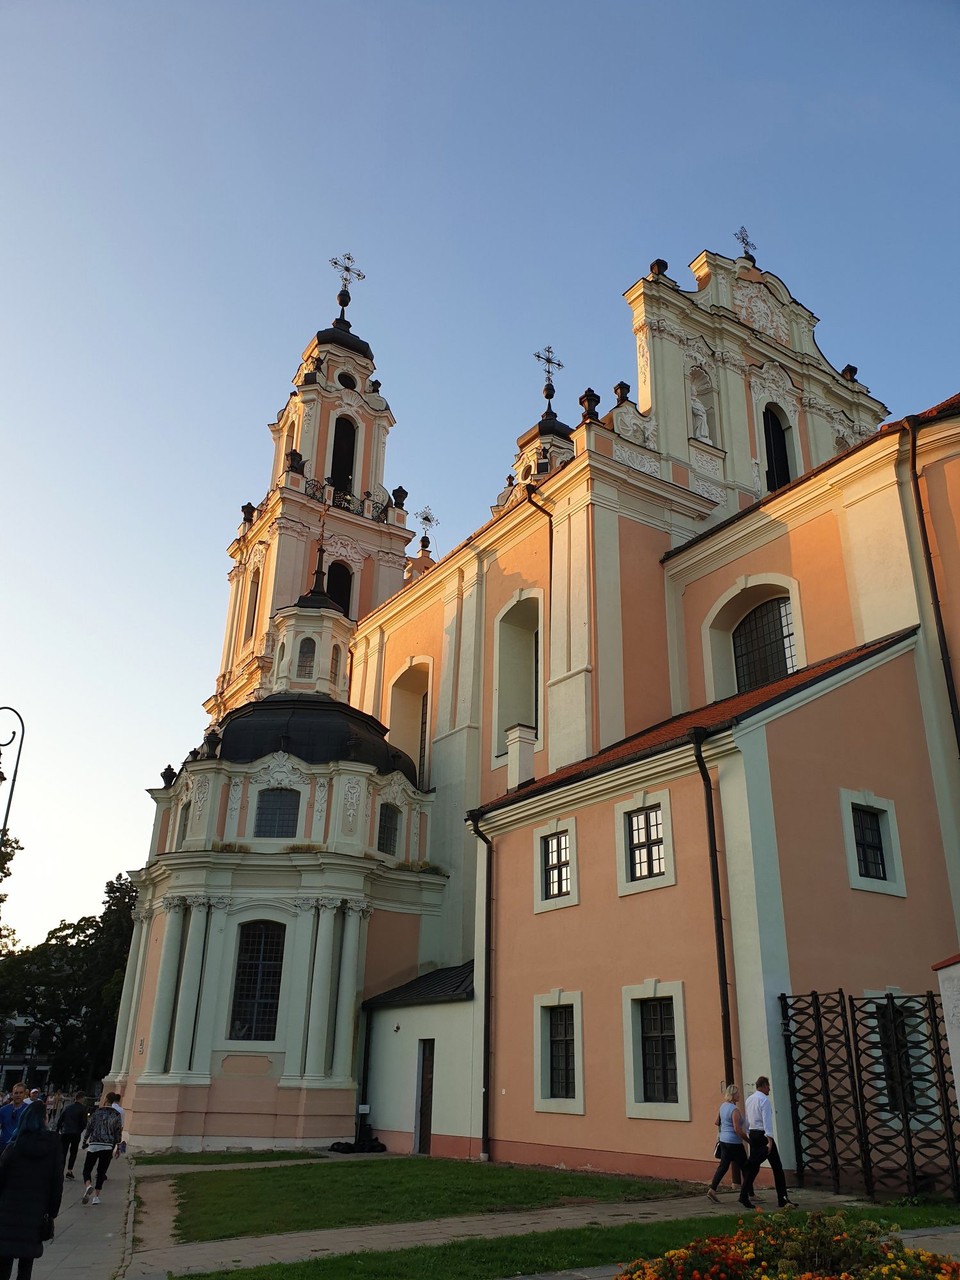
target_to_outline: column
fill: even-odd
[[[305,1072],[305,1076],[316,1077],[324,1075],[330,1008],[330,980],[333,958],[335,915],[342,900],[338,898],[324,897],[317,900],[319,915],[317,939],[310,996]]]
[[[143,987],[143,979],[149,955],[149,940],[152,929],[153,908],[144,908],[139,914],[144,927],[134,980],[132,1004],[122,1061],[122,1070],[124,1075],[128,1074],[132,1066],[134,1054],[134,1048],[139,1020]]]
[[[207,914],[208,898],[204,895],[190,895],[186,899],[190,912],[174,1029],[170,1071],[174,1074],[182,1074],[189,1071],[202,968]]]
[[[163,899],[161,904],[167,916],[163,939],[149,1038],[146,1067],[146,1074],[164,1074],[171,1019],[176,995],[182,927],[182,915],[185,899],[180,896],[168,896]]]
[[[339,1080],[348,1080],[352,1077],[356,996],[357,992],[360,950],[360,921],[373,913],[370,903],[364,899],[348,899],[345,903],[345,913],[338,990],[334,1046],[333,1075]]]
[[[209,1074],[210,1070],[213,1038],[219,994],[223,981],[221,972],[226,930],[226,916],[232,900],[226,895],[213,895],[210,899],[209,920],[207,932],[206,954],[202,972],[196,1040],[193,1058],[193,1068],[195,1073]],[[232,975],[227,974],[226,979],[228,984]]]
[[[283,982],[286,989],[285,1003],[287,1009],[283,1082],[296,1080],[298,1086],[303,1073],[304,1043],[309,1012],[310,967],[317,899],[313,897],[296,897],[293,902],[297,913],[289,959],[284,966]]]
[[[125,972],[117,1023],[112,1060],[109,1073],[111,1079],[115,1079],[124,1069],[125,1052],[135,985],[141,950],[143,943],[143,922],[151,917],[149,913],[138,910],[132,912],[134,924]]]

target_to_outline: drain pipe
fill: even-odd
[[[491,989],[491,943],[493,842],[479,827],[480,810],[467,811],[466,817],[476,837],[484,843],[487,849],[485,884],[483,974],[484,986],[484,1007],[483,1014],[481,1148],[480,1161],[489,1161],[490,1032],[492,996]]]
[[[702,745],[708,735],[706,729],[698,726],[691,730],[689,736],[703,784],[706,822],[707,826],[717,967],[720,1001],[722,1039],[725,1081],[728,1086],[733,1082],[734,1070],[726,948],[722,908],[719,862],[712,782],[703,756]]]
[[[917,465],[917,438],[920,424],[916,416],[912,415],[903,419],[903,427],[909,434],[909,465],[911,486],[925,569],[946,685],[950,712],[958,751],[960,755],[960,704],[949,651],[926,521],[924,514]]]

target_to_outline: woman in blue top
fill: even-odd
[[[725,1100],[720,1107],[717,1121],[719,1128],[720,1161],[707,1192],[708,1199],[718,1203],[717,1188],[730,1166],[734,1165],[739,1169],[741,1177],[741,1191],[738,1202],[744,1207],[751,1210],[756,1207],[743,1191],[748,1160],[744,1145],[749,1139],[743,1116],[738,1106],[739,1088],[730,1084],[725,1091]]]

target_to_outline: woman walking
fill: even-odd
[[[738,1106],[739,1088],[730,1084],[725,1090],[724,1101],[720,1106],[718,1118],[719,1129],[720,1161],[707,1192],[708,1198],[715,1203],[719,1202],[717,1188],[731,1164],[739,1169],[741,1177],[741,1188],[739,1202],[743,1207],[751,1210],[756,1207],[745,1193],[748,1160],[744,1145],[749,1139],[743,1116]]]
[[[0,1280],[10,1280],[14,1259],[18,1259],[17,1280],[30,1280],[34,1260],[42,1256],[44,1241],[53,1238],[53,1222],[60,1208],[63,1178],[61,1145],[57,1135],[45,1129],[45,1107],[32,1103],[23,1108],[17,1130],[0,1163]]]
[[[120,1114],[110,1105],[98,1107],[91,1116],[84,1134],[83,1145],[87,1150],[83,1169],[84,1191],[80,1204],[99,1205],[101,1192],[112,1156],[118,1154],[122,1133],[122,1120]],[[97,1169],[95,1188],[90,1181],[95,1164]]]

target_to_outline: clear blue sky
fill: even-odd
[[[542,375],[531,353],[549,342],[564,362],[555,406],[564,421],[578,420],[577,396],[591,383],[608,409],[615,381],[637,382],[629,313],[620,295],[661,256],[683,288],[692,284],[686,265],[705,247],[735,256],[734,230],[746,223],[759,259],[820,317],[819,345],[837,368],[849,362],[896,417],[931,405],[959,390],[952,257],[957,232],[960,10],[954,0],[798,3],[464,0],[238,1],[7,0],[0,7],[0,403],[2,510],[0,700],[22,710],[28,731],[10,827],[23,840],[3,916],[31,944],[59,921],[98,910],[104,880],[145,861],[153,805],[143,792],[200,741],[219,660],[226,595],[227,555],[243,501],[260,501],[268,486],[271,446],[266,426],[286,400],[302,348],[336,314],[330,257],[350,249],[368,277],[354,289],[353,327],[371,343],[397,425],[388,444],[387,480],[438,514],[437,548],[444,553],[483,521],[513,462],[516,438],[540,416]]]

